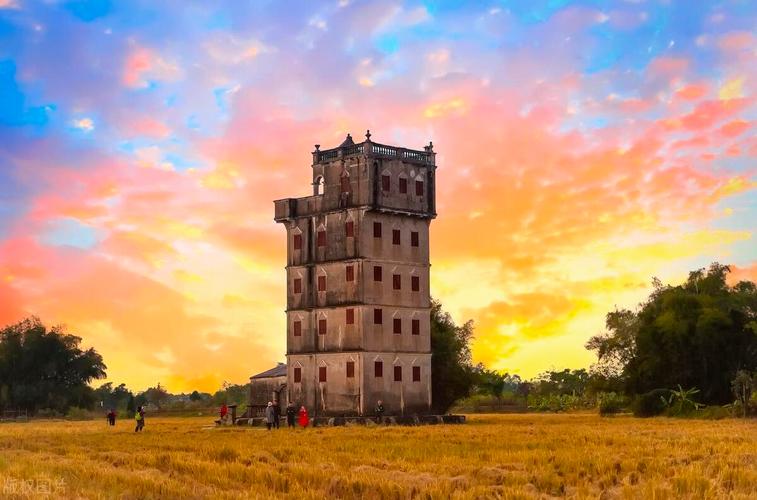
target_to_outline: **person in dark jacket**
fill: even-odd
[[[295,422],[297,411],[295,407],[292,402],[289,402],[287,406],[286,411],[287,426],[290,428],[295,428]]]
[[[383,416],[385,412],[385,411],[382,400],[378,400],[377,404],[376,404],[374,412],[375,412],[377,419],[377,423],[383,423]]]
[[[108,413],[107,414],[107,418],[108,424],[111,426],[115,426],[116,414],[114,409],[110,409]]]
[[[274,420],[273,425],[275,429],[279,429],[280,425],[281,409],[278,402],[276,400],[274,403],[273,401],[274,416]]]

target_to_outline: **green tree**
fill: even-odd
[[[80,346],[81,338],[68,334],[59,326],[48,329],[35,316],[0,330],[0,403],[3,407],[23,409],[32,413],[41,408],[48,408],[66,413],[70,407],[92,408],[95,401],[94,390],[88,385],[91,380],[106,377],[106,367],[100,355],[93,349],[82,350]]]
[[[486,395],[493,396],[497,398],[501,398],[504,391],[508,384],[508,378],[509,374],[503,374],[494,370],[486,369],[482,363],[475,366],[475,384],[478,393]]]
[[[167,401],[170,395],[166,389],[159,383],[154,387],[148,388],[143,394],[147,402],[156,406],[159,411],[165,402]]]
[[[111,382],[107,383],[102,385],[94,390],[96,404],[98,404],[104,408],[111,408],[119,410],[123,410],[126,409],[129,399],[134,397],[129,389],[123,383],[114,388]]]
[[[731,389],[736,401],[742,409],[744,418],[746,417],[749,404],[753,390],[757,381],[746,370],[739,370],[731,383]]]
[[[224,381],[220,390],[215,393],[212,397],[213,404],[217,405],[226,404],[244,404],[248,401],[250,392],[250,384],[231,384],[225,381]]]
[[[699,389],[701,401],[707,404],[722,404],[731,401],[731,382],[739,369],[754,371],[757,367],[757,289],[753,282],[743,281],[732,287],[726,283],[729,267],[714,263],[707,270],[701,269],[691,272],[686,282],[678,286],[663,286],[657,280],[653,292],[636,313],[624,310],[608,314],[606,333],[593,337],[586,347],[597,352],[600,366],[621,374],[628,394],[641,394],[657,389],[680,386]]]
[[[476,373],[471,361],[470,341],[473,335],[473,324],[470,320],[461,326],[456,325],[450,315],[442,310],[442,306],[438,301],[432,300],[431,311],[432,389],[432,399],[433,411],[444,414],[457,399],[469,396],[476,380]]]

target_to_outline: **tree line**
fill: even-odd
[[[498,402],[521,402],[536,410],[560,410],[582,405],[604,405],[610,410],[634,403],[640,414],[656,414],[677,402],[691,406],[740,403],[745,413],[757,380],[757,285],[744,280],[731,287],[726,283],[730,267],[714,263],[707,269],[692,271],[684,283],[676,286],[666,285],[655,279],[652,293],[636,310],[618,309],[607,314],[605,331],[590,338],[585,347],[596,353],[598,362],[588,369],[547,371],[530,380],[473,364],[471,353],[474,325],[472,320],[458,325],[437,300],[431,303],[432,387],[433,412],[445,413],[458,401],[473,397],[489,397]],[[81,339],[64,331],[62,327],[46,328],[38,318],[32,317],[0,330],[0,409],[21,409],[34,413],[41,409],[62,413],[72,408],[94,409],[99,406],[132,412],[139,405],[150,404],[158,408],[196,408],[229,403],[246,404],[250,384],[226,384],[214,393],[171,394],[160,384],[138,393],[133,392],[124,385],[103,384],[96,389],[90,387],[93,382],[106,376],[106,367],[100,355],[92,348],[84,350],[80,347]]]

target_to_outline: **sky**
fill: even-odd
[[[285,230],[273,222],[273,199],[311,195],[311,151],[337,146],[349,131],[359,141],[369,128],[373,141],[418,149],[432,141],[437,155],[437,217],[431,225],[431,292],[459,322],[474,319],[473,361],[529,378],[544,370],[587,367],[596,360],[583,346],[589,337],[603,331],[605,313],[621,307],[633,308],[649,294],[653,276],[672,283],[716,260],[733,266],[732,279],[757,279],[757,105],[757,3],[750,1],[580,1],[552,0],[471,2],[275,1],[54,1],[0,0],[0,326],[37,314],[47,325],[61,324],[103,355],[110,380],[140,390],[160,382],[173,391],[216,390],[224,382],[237,383],[285,358]]]

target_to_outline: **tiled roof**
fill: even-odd
[[[287,374],[287,365],[284,363],[279,363],[276,367],[270,369],[253,376],[251,378],[255,379],[262,378],[272,378],[286,376]]]

